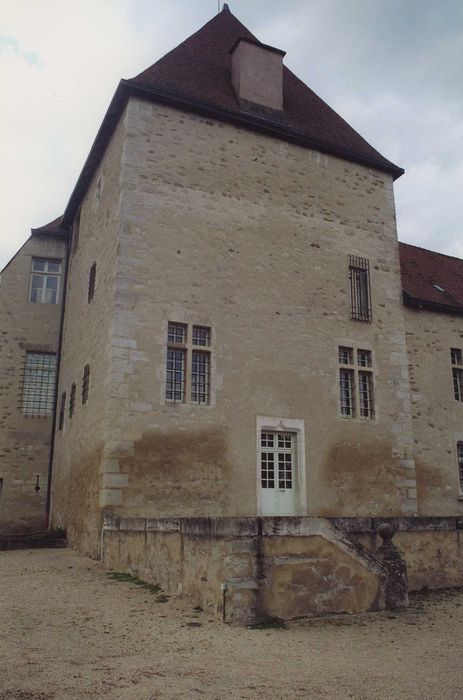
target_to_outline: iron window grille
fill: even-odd
[[[457,454],[458,468],[459,486],[460,492],[463,493],[463,442],[459,441],[457,444]]]
[[[89,392],[90,372],[90,368],[89,364],[85,364],[84,368],[82,380],[82,403],[83,405],[87,403]]]
[[[69,418],[72,418],[74,414],[75,410],[76,390],[76,384],[72,383],[70,392],[69,409]]]
[[[454,397],[456,401],[463,402],[463,364],[462,349],[451,348],[450,353],[451,353],[452,375],[453,381]]]
[[[88,287],[88,304],[93,300],[95,292],[96,276],[96,269],[97,267],[96,262],[93,262],[89,272]]]
[[[66,392],[63,392],[61,396],[60,404],[59,421],[59,430],[62,430],[64,426],[65,407],[66,403]]]
[[[351,303],[351,319],[361,321],[372,322],[371,296],[369,262],[366,258],[350,255],[349,258],[349,272]]]
[[[20,410],[23,415],[30,417],[44,417],[51,416],[53,412],[54,404],[56,373],[56,356],[54,353],[32,352],[26,352],[22,381]]]
[[[209,404],[210,366],[210,355],[208,352],[192,350],[192,357],[191,380],[191,399],[193,403],[202,404]]]
[[[59,299],[59,289],[61,273],[61,261],[33,258],[32,261],[30,287],[29,301],[35,303],[57,304]]]
[[[188,324],[169,322],[167,332],[166,381],[166,401],[174,403],[184,403],[188,400],[193,404],[201,404],[206,405],[210,403],[210,393],[211,353],[209,348],[211,341],[211,328],[204,326],[194,325],[189,329]]]
[[[355,349],[350,347],[340,346],[338,350],[340,411],[341,417],[348,418],[375,419],[372,355],[371,350]]]
[[[166,400],[174,402],[183,402],[185,397],[185,376],[186,354],[186,350],[167,348],[167,366],[166,389]]]

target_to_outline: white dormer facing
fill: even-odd
[[[283,63],[284,51],[247,39],[239,38],[230,51],[232,58],[232,83],[237,97],[241,105],[245,108],[262,108],[276,112],[283,113]]]

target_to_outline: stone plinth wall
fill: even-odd
[[[146,581],[159,584],[165,591],[186,596],[193,603],[229,622],[251,622],[273,617],[284,619],[335,612],[357,612],[383,608],[385,572],[381,560],[332,526],[327,520],[315,518],[122,518],[106,518],[102,535],[102,559],[113,570],[128,572]]]
[[[409,590],[414,591],[426,588],[432,589],[458,587],[463,586],[463,517],[448,517],[386,518],[382,519],[370,518],[341,518],[329,520],[333,525],[370,549],[375,549],[380,543],[376,531],[380,523],[390,522],[396,530],[394,541],[407,565]]]

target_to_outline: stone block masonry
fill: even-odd
[[[31,236],[1,273],[0,292],[0,534],[16,533],[21,534],[43,531],[47,528],[46,504],[52,421],[52,405],[41,411],[41,415],[25,415],[22,405],[23,382],[27,352],[53,354],[57,356],[66,245],[64,236],[40,234]],[[33,258],[46,259],[61,262],[61,273],[58,284],[58,303],[36,303],[30,301],[31,268]]]
[[[407,605],[407,592],[402,586],[407,566],[397,555],[393,567],[383,558],[347,536],[323,518],[122,518],[107,516],[104,521],[101,542],[101,556],[106,565],[117,571],[123,571],[160,586],[167,592],[185,596],[194,604],[222,618],[225,622],[254,623],[272,618],[285,619],[330,613],[351,613]]]

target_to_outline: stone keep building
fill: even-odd
[[[37,231],[3,273],[2,300],[12,300],[8,285],[23,286],[22,305],[15,296],[14,314],[21,318],[21,335],[6,327],[2,519],[24,527],[40,510],[45,489],[37,496],[28,491],[39,465],[10,458],[8,440],[41,459],[40,484],[45,484],[53,409],[48,406],[43,422],[35,408],[48,389],[41,378],[35,394],[20,367],[34,353],[60,359],[52,450],[51,526],[66,528],[71,543],[96,557],[107,529],[108,557],[116,567],[144,560],[137,537],[148,530],[184,537],[220,531],[224,549],[215,551],[218,568],[234,538],[281,534],[281,515],[291,534],[331,542],[328,559],[358,556],[359,546],[374,545],[374,518],[400,518],[404,551],[412,562],[417,516],[448,516],[444,543],[431,544],[416,567],[417,586],[435,547],[451,549],[456,580],[460,574],[456,530],[463,486],[463,262],[397,242],[393,181],[404,172],[374,149],[283,65],[284,52],[261,43],[226,8],[200,30],[133,80],[121,80],[62,218]],[[58,263],[62,282],[55,298],[32,298],[34,274],[49,275]],[[356,554],[348,554],[328,519],[359,529]],[[165,572],[163,586],[193,590],[200,588]],[[192,560],[210,562],[203,545],[192,544]],[[185,541],[164,563],[186,557]],[[368,584],[353,571],[349,591]],[[61,334],[58,327],[60,300],[67,289]],[[281,613],[274,588],[266,608]],[[164,540],[149,551],[170,551]],[[32,414],[24,413],[24,401],[31,400]],[[280,575],[286,587],[293,570]],[[293,556],[294,536],[284,556]]]

